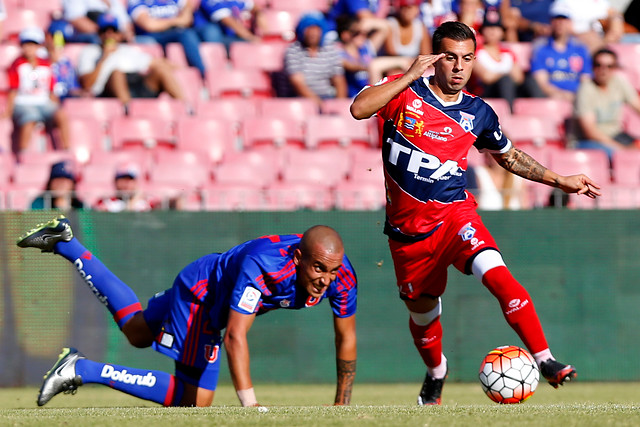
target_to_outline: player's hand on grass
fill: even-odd
[[[579,174],[580,175],[563,176],[558,179],[558,185],[560,189],[567,193],[575,193],[579,195],[583,194],[588,197],[594,199],[598,196],[601,196],[600,186],[597,184],[587,176],[583,174]]]

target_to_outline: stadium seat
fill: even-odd
[[[310,148],[316,148],[321,145],[326,144],[345,146],[356,144],[373,147],[377,145],[377,142],[371,134],[372,130],[367,120],[358,121],[352,118],[340,116],[318,115],[320,116],[310,117],[307,122],[307,146]]]
[[[290,0],[269,0],[269,9],[300,13],[312,10],[318,10],[324,12],[328,11],[330,2],[326,0],[298,0],[294,1]]]
[[[13,156],[7,152],[0,151],[0,189],[4,189],[8,185],[10,181],[15,163]]]
[[[236,159],[229,160],[222,163],[215,168],[213,172],[215,183],[233,185],[252,185],[256,188],[263,188],[274,183],[278,178],[280,169],[276,163],[265,162],[257,166],[247,159],[240,157],[236,157]]]
[[[305,121],[310,117],[318,114],[317,104],[309,98],[264,98],[259,100],[258,104],[259,110],[259,115],[263,117],[267,117]]]
[[[2,43],[0,46],[0,69],[4,75],[5,71],[21,53],[21,49],[18,44],[10,43]]]
[[[201,117],[187,117],[179,120],[177,124],[177,142],[176,149],[203,153],[211,164],[216,164],[222,161],[225,155],[236,150],[236,141],[237,137],[236,132],[232,124],[223,119],[217,119]]]
[[[267,201],[265,190],[252,184],[231,184],[215,182],[210,184],[202,189],[203,207],[206,210],[221,211],[259,211],[271,210]]]
[[[176,146],[176,139],[173,132],[173,122],[159,119],[124,117],[118,117],[111,122],[112,149],[116,150],[130,148],[154,148],[160,145]]]
[[[271,82],[267,75],[263,72],[258,70],[245,69],[241,70],[216,70],[207,72],[206,83],[211,98],[228,97],[271,97],[273,93]]]
[[[183,117],[187,116],[187,107],[182,101],[168,97],[164,97],[156,98],[133,98],[129,103],[129,117],[136,118],[141,118],[160,119],[166,121],[176,121]]]
[[[352,169],[353,165],[352,156],[352,150],[344,148],[329,147],[329,148],[314,150],[287,150],[284,157],[285,164],[283,168],[285,175],[288,168],[294,171],[300,168],[322,168],[323,174],[329,172],[332,176],[327,183],[336,181],[343,180]],[[295,171],[291,178],[295,179]],[[306,173],[301,174],[306,176]]]
[[[194,67],[186,67],[175,69],[173,72],[175,77],[179,83],[184,93],[185,98],[194,108],[202,98],[202,93],[204,86],[199,70]]]
[[[13,130],[13,124],[11,118],[2,118],[0,121],[0,153],[12,153],[12,141],[11,141]]]
[[[248,98],[220,98],[222,99],[201,100],[197,103],[196,107],[197,117],[210,118],[221,120],[226,120],[238,124],[243,117],[254,117],[259,115],[259,105],[260,99]]]
[[[157,43],[128,43],[131,45],[150,55],[155,58],[164,58],[164,53],[163,49],[161,45]]]
[[[634,43],[614,43],[608,46],[617,54],[619,64],[624,71],[632,70],[637,70],[640,66],[640,44]]]
[[[271,9],[266,9],[262,11],[262,16],[261,18],[264,23],[264,27],[261,28],[260,34],[265,41],[285,41],[289,42],[295,39],[295,28],[302,13],[301,11],[290,11]]]
[[[506,47],[511,50],[514,54],[516,58],[516,62],[521,68],[525,72],[529,70],[531,66],[531,59],[533,47],[531,42],[505,42]]]
[[[333,209],[335,205],[333,192],[329,187],[316,184],[311,184],[299,182],[275,183],[267,188],[267,193],[268,203],[272,210],[292,210],[307,209],[323,211]]]
[[[166,163],[157,163],[149,170],[149,182],[156,185],[162,185],[175,188],[179,190],[189,191],[203,186],[210,181],[210,172],[207,167],[196,163],[174,163],[168,162]]]
[[[637,184],[620,183],[622,184],[610,184],[605,186],[601,189],[602,195],[595,200],[599,209],[640,209],[640,190]]]
[[[69,118],[90,118],[100,121],[106,127],[108,122],[118,117],[123,116],[124,111],[122,106],[118,100],[114,98],[89,98],[82,97],[80,98],[68,98],[64,100],[63,107],[66,113]]]
[[[99,156],[106,148],[105,140],[106,136],[105,130],[101,123],[97,120],[89,118],[84,118],[68,117],[69,137],[69,149],[73,154],[76,161],[82,164],[87,163],[92,156]]]
[[[573,104],[569,101],[550,98],[517,98],[514,103],[514,108],[513,115],[532,116],[544,118],[546,120],[553,120],[557,123],[561,123],[565,120],[573,116]]]
[[[20,0],[20,3],[23,8],[43,12],[47,12],[49,15],[54,12],[62,12],[62,2],[58,1],[44,0]]]
[[[212,42],[201,42],[199,46],[200,54],[206,70],[215,71],[225,70],[229,68],[229,61],[227,55],[227,51],[224,45],[225,44]]]
[[[10,185],[7,189],[5,196],[5,204],[7,209],[17,211],[26,211],[31,209],[31,205],[34,199],[43,192],[44,187],[40,188],[16,188]]]
[[[150,168],[153,163],[153,156],[151,151],[143,150],[122,150],[120,151],[106,151],[97,156],[92,156],[89,164],[85,165],[85,167],[92,165],[100,165],[111,168],[113,170],[120,165],[132,163],[139,169],[142,180],[146,180]]]
[[[612,162],[613,182],[619,185],[633,185],[640,186],[640,150],[618,150],[613,153]]]
[[[38,189],[42,191],[44,190],[49,177],[50,169],[47,165],[36,163],[19,163],[14,166],[12,178],[12,187],[15,189]]]
[[[638,140],[640,140],[640,114],[636,113],[628,106],[624,106],[623,111],[623,122],[624,130],[632,136]]]
[[[520,143],[529,143],[538,146],[552,145],[564,147],[564,140],[559,123],[551,123],[547,120],[539,117],[518,115],[512,115],[502,120],[502,129],[509,138],[517,145]]]
[[[3,33],[6,40],[17,41],[19,32],[23,29],[29,27],[35,27],[43,29],[48,28],[49,18],[49,12],[44,9],[27,9],[22,6],[21,7],[8,9],[7,14],[9,18],[3,22]]]
[[[69,59],[73,65],[77,67],[78,63],[78,60],[80,53],[88,44],[80,43],[68,43],[64,45],[63,51],[63,55]]]
[[[511,115],[511,109],[508,102],[502,98],[483,98],[492,108],[499,118],[500,122],[504,119]]]
[[[263,71],[270,72],[282,70],[284,66],[284,53],[290,43],[285,42],[267,42],[257,43],[235,42],[230,45],[229,55],[230,53],[230,62],[234,69],[257,69]]]
[[[260,145],[272,145],[278,147],[282,147],[286,145],[291,145],[301,147],[305,147],[305,138],[302,121],[281,118],[267,117],[247,117],[241,122],[242,146],[244,149],[254,147]]]
[[[550,153],[549,168],[554,171],[562,175],[572,175],[580,173],[584,173],[597,183],[601,185],[607,185],[611,180],[609,160],[605,152],[601,150],[557,150]]]
[[[342,210],[375,210],[382,209],[386,203],[386,193],[383,185],[376,183],[348,182],[340,182],[335,189],[335,200],[336,208]]]
[[[93,187],[109,187],[113,192],[113,184],[117,165],[110,163],[91,163],[83,166],[81,184],[84,189],[89,189]],[[144,175],[141,179],[144,180]]]
[[[349,118],[353,118],[350,112],[350,107],[353,99],[347,98],[333,98],[331,99],[327,99],[322,101],[321,110],[322,114],[342,115]]]

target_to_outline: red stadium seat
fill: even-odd
[[[291,169],[293,174],[289,179],[295,179],[295,170],[302,168],[308,168],[312,169],[317,168],[321,169],[320,173],[327,173],[323,171],[329,171],[333,176],[328,180],[332,182],[343,180],[353,168],[352,153],[353,150],[342,148],[336,148],[332,147],[318,150],[288,150],[285,154],[284,174],[287,174],[287,169]],[[307,172],[302,174],[307,176]]]
[[[69,149],[73,154],[76,161],[83,164],[88,162],[92,156],[99,156],[106,148],[105,140],[106,136],[105,130],[102,124],[97,120],[89,118],[84,118],[68,117],[69,139]]]
[[[167,162],[155,164],[150,170],[149,175],[149,182],[156,185],[161,185],[175,188],[179,190],[190,191],[194,189],[200,188],[210,181],[210,176],[208,168],[198,163],[176,163]]]
[[[164,53],[163,49],[161,45],[157,43],[128,43],[131,45],[150,55],[155,58],[164,58]]]
[[[236,133],[233,125],[223,119],[187,117],[179,120],[177,124],[177,149],[193,152],[200,152],[207,158],[210,163],[215,164],[221,162],[226,155],[236,150]]]
[[[222,99],[200,100],[196,106],[197,116],[202,117],[229,121],[239,123],[243,117],[254,117],[259,115],[259,105],[260,99],[246,98],[220,98]]]
[[[603,209],[636,209],[640,208],[640,190],[637,184],[625,184],[612,184],[604,186],[601,190],[603,194],[596,201],[598,208]]]
[[[135,164],[140,172],[140,180],[147,180],[148,171],[153,163],[152,153],[150,151],[142,150],[122,150],[120,151],[107,151],[102,153],[98,156],[92,156],[90,163],[85,166],[101,165],[115,171],[115,168],[123,164]]]
[[[12,8],[7,11],[8,18],[3,23],[3,28],[4,38],[10,40],[17,40],[19,32],[23,29],[29,27],[34,27],[43,29],[47,28],[49,21],[49,11],[42,9],[26,9],[21,6],[17,8]]]
[[[207,186],[202,189],[203,201],[203,206],[205,210],[225,211],[243,211],[270,210],[266,197],[265,189],[258,188],[252,184],[230,184],[215,182]]]
[[[262,10],[262,18],[264,25],[260,33],[264,40],[283,40],[289,42],[295,39],[295,29],[302,11],[298,12],[269,9]]]
[[[166,97],[162,97],[160,98],[133,98],[129,103],[129,117],[136,118],[142,118],[159,119],[167,121],[175,121],[183,117],[187,116],[187,111],[186,106],[182,101]]]
[[[564,146],[564,141],[560,126],[558,123],[551,123],[543,118],[530,116],[512,115],[502,121],[502,129],[509,138],[517,145],[520,143],[529,143],[538,146],[551,145],[560,146]]]
[[[333,209],[335,205],[335,201],[332,190],[328,186],[298,182],[287,182],[271,185],[267,190],[268,203],[273,210],[292,210],[307,209],[323,211]]]
[[[0,120],[0,153],[11,153],[12,149],[12,142],[13,124],[11,118],[4,118]]]
[[[289,119],[303,121],[310,117],[318,114],[317,104],[309,98],[264,98],[259,100],[259,115],[263,117],[269,117],[285,119]]]
[[[275,10],[280,10],[299,13],[313,10],[317,10],[325,12],[328,11],[330,5],[330,1],[324,0],[298,0],[294,1],[290,0],[269,0],[269,8]]]
[[[84,166],[82,173],[82,177],[81,182],[82,186],[85,190],[94,187],[111,188],[113,192],[113,183],[117,166],[116,164],[102,163],[91,164],[91,163]]]
[[[124,117],[118,117],[112,121],[111,128],[112,144],[112,148],[116,150],[127,148],[143,147],[150,148],[154,148],[160,145],[176,146],[176,139],[173,132],[173,122],[159,119]]]
[[[483,98],[492,108],[498,116],[500,123],[504,119],[511,115],[511,109],[508,102],[502,98]]]
[[[638,70],[640,67],[640,44],[634,43],[614,43],[608,46],[617,54],[619,64],[624,71],[634,70]]]
[[[514,109],[513,114],[517,115],[541,117],[547,120],[553,120],[557,123],[560,123],[573,116],[573,104],[569,101],[550,98],[517,98],[514,103]]]
[[[280,169],[277,164],[270,163],[266,162],[261,164],[259,168],[254,164],[238,157],[236,160],[227,161],[217,166],[214,171],[214,181],[219,184],[238,185],[252,185],[257,188],[263,188],[275,182],[278,178]]]
[[[202,92],[204,85],[198,69],[194,67],[186,67],[173,70],[174,75],[182,89],[186,100],[195,108],[195,107],[202,97]]]
[[[118,117],[123,116],[124,112],[123,107],[117,99],[113,98],[83,98],[68,98],[64,100],[63,107],[68,117],[83,118],[91,118],[99,121],[106,125],[106,123]]]
[[[21,53],[21,49],[18,44],[10,43],[4,43],[0,45],[0,68],[5,75],[5,71]]]
[[[636,150],[618,150],[613,153],[612,162],[613,182],[619,185],[633,185],[640,186],[640,151]]]
[[[605,152],[601,150],[559,150],[551,152],[549,162],[549,168],[554,171],[562,175],[572,175],[580,173],[584,173],[600,185],[607,185],[611,180],[609,160]]]
[[[66,43],[63,49],[63,53],[71,62],[75,66],[77,66],[80,53],[88,44],[80,43]]]
[[[322,102],[321,110],[322,114],[328,114],[341,115],[347,117],[352,118],[350,111],[350,107],[353,99],[347,98],[333,98],[331,99],[327,99]]]
[[[228,97],[272,97],[273,91],[270,80],[264,72],[258,70],[244,69],[242,70],[220,70],[208,71],[206,81],[211,98]]]
[[[386,193],[383,185],[376,183],[348,182],[342,182],[337,185],[335,189],[335,201],[337,209],[346,210],[375,210],[382,209],[386,203]]]
[[[632,136],[638,140],[640,140],[640,114],[636,113],[630,107],[626,106],[623,109],[623,116],[624,130]]]
[[[321,116],[310,117],[307,123],[307,144],[309,148],[315,148],[323,144],[330,144],[343,146],[347,146],[353,144],[357,144],[374,147],[377,143],[371,133],[370,125],[367,120],[358,121],[352,118],[340,116],[319,115]]]
[[[227,55],[227,51],[224,45],[225,44],[212,42],[200,42],[199,49],[202,60],[206,69],[212,71],[216,71],[224,70],[229,68],[229,61]],[[183,62],[186,63],[186,58]]]
[[[256,69],[269,72],[282,70],[284,66],[284,53],[290,43],[284,42],[267,42],[257,43],[235,42],[230,45],[230,57],[231,63],[234,69]]]
[[[250,148],[259,145],[271,145],[279,147],[287,145],[292,145],[300,147],[304,147],[305,143],[305,138],[302,121],[281,118],[265,117],[247,117],[242,122],[242,144],[243,148]]]
[[[44,187],[40,188],[16,188],[13,186],[8,186],[6,193],[5,202],[7,209],[18,211],[26,211],[31,209],[31,205],[34,199],[44,191]]]
[[[20,163],[15,165],[13,172],[12,185],[15,189],[37,189],[44,190],[49,177],[50,169],[50,165],[45,165],[37,163]]]
[[[37,10],[35,11],[46,12],[50,14],[53,12],[62,12],[62,2],[47,0],[21,0],[21,6],[26,9]]]
[[[531,42],[506,42],[505,44],[514,54],[516,58],[516,63],[521,67],[523,71],[528,71],[531,66],[531,62],[532,52],[533,48]]]

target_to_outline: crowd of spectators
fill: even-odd
[[[54,149],[63,150],[69,148],[69,131],[62,103],[73,97],[117,98],[126,115],[132,98],[155,98],[163,94],[182,103],[187,114],[192,114],[198,99],[208,99],[206,79],[215,78],[215,70],[207,70],[209,60],[200,47],[204,42],[222,45],[227,59],[232,57],[234,43],[289,43],[282,51],[281,70],[270,70],[275,96],[310,98],[320,110],[325,100],[354,97],[366,84],[373,84],[384,76],[404,71],[417,55],[431,53],[431,33],[443,22],[457,19],[475,29],[478,40],[477,63],[467,91],[489,99],[505,99],[511,113],[518,98],[528,97],[557,99],[576,104],[573,120],[566,120],[566,148],[604,149],[611,160],[616,150],[638,148],[638,141],[623,130],[623,104],[640,113],[637,90],[640,85],[640,73],[623,69],[613,46],[640,41],[638,0],[611,3],[607,0],[353,0],[301,1],[298,9],[292,0],[293,38],[283,32],[280,38],[269,33],[268,12],[273,10],[272,0],[107,0],[61,0],[43,27],[28,26],[15,34],[0,32],[4,44],[19,44],[20,54],[6,71],[8,86],[1,115],[13,123],[12,149],[18,161],[33,139],[34,130],[40,122],[51,132]],[[180,44],[187,66],[197,71],[202,89],[195,99],[186,92],[187,83],[167,54],[168,45]],[[20,3],[25,0],[0,0],[0,22],[7,22],[16,6],[7,8],[5,3]],[[67,57],[66,45],[83,46],[76,57]],[[118,205],[117,210],[135,209],[131,203],[102,203],[101,207]],[[159,46],[166,56],[153,56],[145,46]],[[493,174],[480,171],[484,182]],[[52,170],[52,177],[61,170],[57,163]],[[312,5],[322,10],[306,11]],[[117,192],[123,181],[116,179]],[[135,183],[137,174],[127,176]]]

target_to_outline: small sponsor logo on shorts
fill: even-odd
[[[173,346],[174,340],[174,336],[166,332],[162,332],[159,342],[159,344],[165,347],[170,348]]]
[[[280,301],[280,306],[284,308],[290,307],[291,301],[287,299],[284,299]]]
[[[219,352],[219,345],[214,345],[214,346],[207,344],[204,349],[205,351],[205,358],[208,363],[213,363],[217,361]]]
[[[116,370],[113,366],[105,364],[101,372],[101,377],[126,384],[137,385],[149,387],[153,387],[156,382],[156,378],[151,371],[145,375],[131,374],[125,369],[121,370]]]
[[[458,235],[460,235],[463,241],[467,241],[472,239],[474,237],[476,230],[471,224],[471,222],[470,222],[466,224],[459,230]]]

